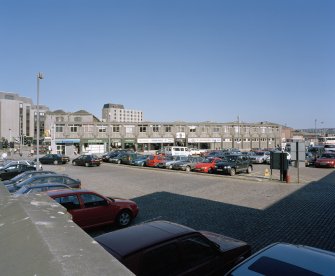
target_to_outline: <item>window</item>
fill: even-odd
[[[106,200],[103,198],[97,195],[91,194],[81,194],[81,197],[84,203],[85,208],[95,207],[100,206],[106,206],[107,204]]]
[[[68,185],[68,186],[72,186],[76,184],[76,181],[70,178],[66,177],[65,176],[62,183]]]
[[[120,132],[120,126],[118,125],[113,125],[113,132]]]
[[[159,132],[159,125],[153,125],[152,128],[153,132]]]
[[[80,117],[74,117],[74,122],[81,122],[82,120],[82,118]]]
[[[107,128],[107,126],[105,125],[99,125],[98,128],[98,132],[101,133],[105,133]]]
[[[196,237],[197,236],[193,237],[192,237],[184,239],[181,243],[182,252],[183,258],[183,264],[185,269],[201,263],[216,255],[216,252],[212,247],[209,241],[200,236]]]
[[[80,204],[78,199],[77,196],[73,195],[68,195],[70,196],[58,197],[54,200],[63,206],[68,210],[74,209],[78,209],[80,208]]]
[[[214,127],[213,130],[214,133],[219,133],[220,131],[220,127]]]
[[[166,125],[165,128],[165,132],[171,132],[172,126],[170,125]]]
[[[73,124],[71,125],[69,125],[70,131],[70,132],[74,133],[78,132],[78,128],[82,125]]]
[[[143,132],[147,132],[147,125],[139,125],[139,131],[143,133]]]

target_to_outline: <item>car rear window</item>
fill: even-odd
[[[281,276],[284,275],[293,275],[297,276],[301,275],[306,276],[314,276],[321,275],[321,274],[314,272],[298,266],[282,261],[275,259],[269,257],[263,256],[251,265],[250,265],[248,269],[255,272],[265,275]],[[234,273],[231,274],[234,275]]]

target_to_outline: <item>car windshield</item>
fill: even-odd
[[[324,159],[329,159],[327,158],[334,159],[335,158],[335,154],[325,153],[326,154],[322,154],[321,158]]]
[[[226,161],[235,162],[237,160],[237,156],[226,156],[224,160],[224,161],[228,160]]]
[[[262,152],[255,152],[255,155],[260,156],[262,156],[266,153]]]

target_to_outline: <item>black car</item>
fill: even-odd
[[[81,186],[81,181],[78,179],[74,179],[66,175],[62,174],[49,174],[45,175],[40,175],[34,176],[21,182],[17,184],[12,184],[6,185],[7,189],[12,193],[16,192],[18,190],[22,187],[26,185],[34,185],[41,184],[54,183],[58,183],[65,184],[72,188],[80,188]]]
[[[112,159],[116,157],[117,156],[122,153],[132,152],[134,151],[123,149],[119,150],[115,150],[110,152],[108,152],[102,155],[102,161],[105,162],[112,162]]]
[[[94,154],[88,154],[86,155],[81,155],[78,157],[72,160],[72,164],[76,166],[83,166],[87,167],[92,166],[100,166],[101,162],[102,164],[102,159],[96,155]]]
[[[23,164],[11,164],[13,165],[6,166],[1,169],[0,170],[0,179],[3,180],[8,180],[26,171],[31,171],[36,170],[36,167],[31,165]]]
[[[222,275],[230,269],[251,255],[251,248],[247,243],[220,234],[204,231],[198,231],[182,225],[166,221],[155,221],[139,224],[134,226],[100,235],[94,238],[98,243],[136,275]]]
[[[220,161],[215,165],[214,170],[215,173],[221,173],[228,174],[232,176],[236,174],[236,173],[243,172],[248,173],[248,174],[252,172],[253,168],[252,162],[248,156],[242,155],[227,155],[222,159],[224,160]]]
[[[42,157],[39,158],[40,163],[45,164],[52,164],[56,165],[61,164],[65,164],[69,162],[70,160],[71,159],[67,156],[60,154],[47,154]],[[36,159],[35,160],[36,162]]]

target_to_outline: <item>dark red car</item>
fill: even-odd
[[[166,221],[152,221],[154,222],[144,223],[123,229],[111,232],[95,237],[95,240],[130,270],[136,275],[222,275],[230,269],[251,255],[251,247],[245,242],[229,237],[215,233],[204,231],[198,231],[182,225]]]
[[[322,154],[321,157],[317,158],[315,162],[315,167],[319,167],[318,168],[322,167],[335,168],[335,153],[331,152],[326,152]]]
[[[61,190],[51,191],[46,193],[52,198],[67,209],[72,216],[73,221],[79,226],[84,229],[111,224],[116,224],[120,227],[127,227],[137,215],[139,210],[137,204],[133,201],[125,199],[106,197],[95,192],[83,189],[79,189],[77,190]]]

